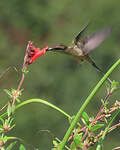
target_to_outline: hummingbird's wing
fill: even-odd
[[[96,33],[88,36],[86,37],[83,43],[83,50],[84,54],[88,54],[89,52],[93,50],[101,44],[109,35],[111,31],[111,29],[109,28],[105,28]]]
[[[74,44],[78,45],[77,44],[81,39],[82,41],[82,36],[84,32],[87,28],[89,24],[89,23],[85,25],[75,38],[74,40]]]

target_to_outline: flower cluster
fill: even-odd
[[[32,63],[39,57],[45,54],[48,49],[48,46],[47,46],[41,50],[40,49],[35,47],[32,43],[33,42],[29,41],[26,49],[26,55],[25,53],[23,68]]]

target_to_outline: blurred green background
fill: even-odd
[[[98,65],[106,72],[109,67],[119,58],[120,50],[120,1],[106,0],[98,0],[100,1],[92,0],[73,0],[35,0],[2,0],[0,3],[0,74],[8,67],[16,67],[18,71],[17,73],[14,69],[9,70],[0,80],[0,107],[7,103],[8,98],[2,89],[7,89],[16,88],[21,76],[21,67],[22,65],[26,47],[28,41],[32,40],[36,46],[42,48],[46,46],[46,45],[51,46],[55,43],[59,42],[67,44],[71,42],[84,25],[90,21],[90,24],[87,30],[87,34],[92,33],[102,28],[112,26],[112,33],[108,39],[104,42],[93,52],[91,54]],[[44,99],[58,106],[71,115],[75,115],[83,102],[100,79],[103,76],[93,68],[90,64],[86,63],[79,65],[72,59],[65,55],[50,52],[46,55],[41,57],[33,64],[29,66],[29,74],[27,75],[23,84],[24,91],[21,100],[25,100],[31,98],[39,98]],[[41,150],[47,150],[51,148],[53,137],[47,132],[43,132],[40,130],[48,130],[55,136],[62,139],[69,125],[68,119],[56,111],[41,104],[29,104],[18,110],[15,115],[16,127],[10,132],[10,136],[15,136],[23,138],[28,143],[31,145],[28,149],[38,148]],[[94,97],[91,104],[89,104],[86,110],[90,115],[94,115],[99,109],[101,104],[100,100],[106,96],[105,84]],[[104,149],[111,149],[117,146],[120,146],[119,134],[118,129],[106,138],[105,142]],[[120,68],[118,67],[111,75],[111,79],[119,80]],[[120,96],[119,92],[112,95],[111,100],[119,100]]]

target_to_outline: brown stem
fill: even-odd
[[[24,80],[24,73],[22,73],[22,78],[18,86],[17,91],[19,91],[21,87]]]
[[[84,127],[77,132],[79,134],[81,132],[85,131],[85,130],[87,127],[86,126]],[[74,133],[71,133],[73,134],[69,137],[68,142],[69,142],[73,139],[74,135]]]
[[[88,129],[87,127],[86,131],[81,140],[81,142],[84,140],[88,133]]]
[[[117,124],[113,126],[108,129],[109,131],[119,126],[120,126],[120,123]]]
[[[82,150],[86,150],[87,148],[87,146],[88,136],[84,142],[84,146],[83,146]]]

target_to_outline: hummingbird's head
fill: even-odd
[[[47,51],[58,51],[62,52],[63,51],[68,47],[60,43],[59,44],[55,44],[53,47],[49,47]]]

